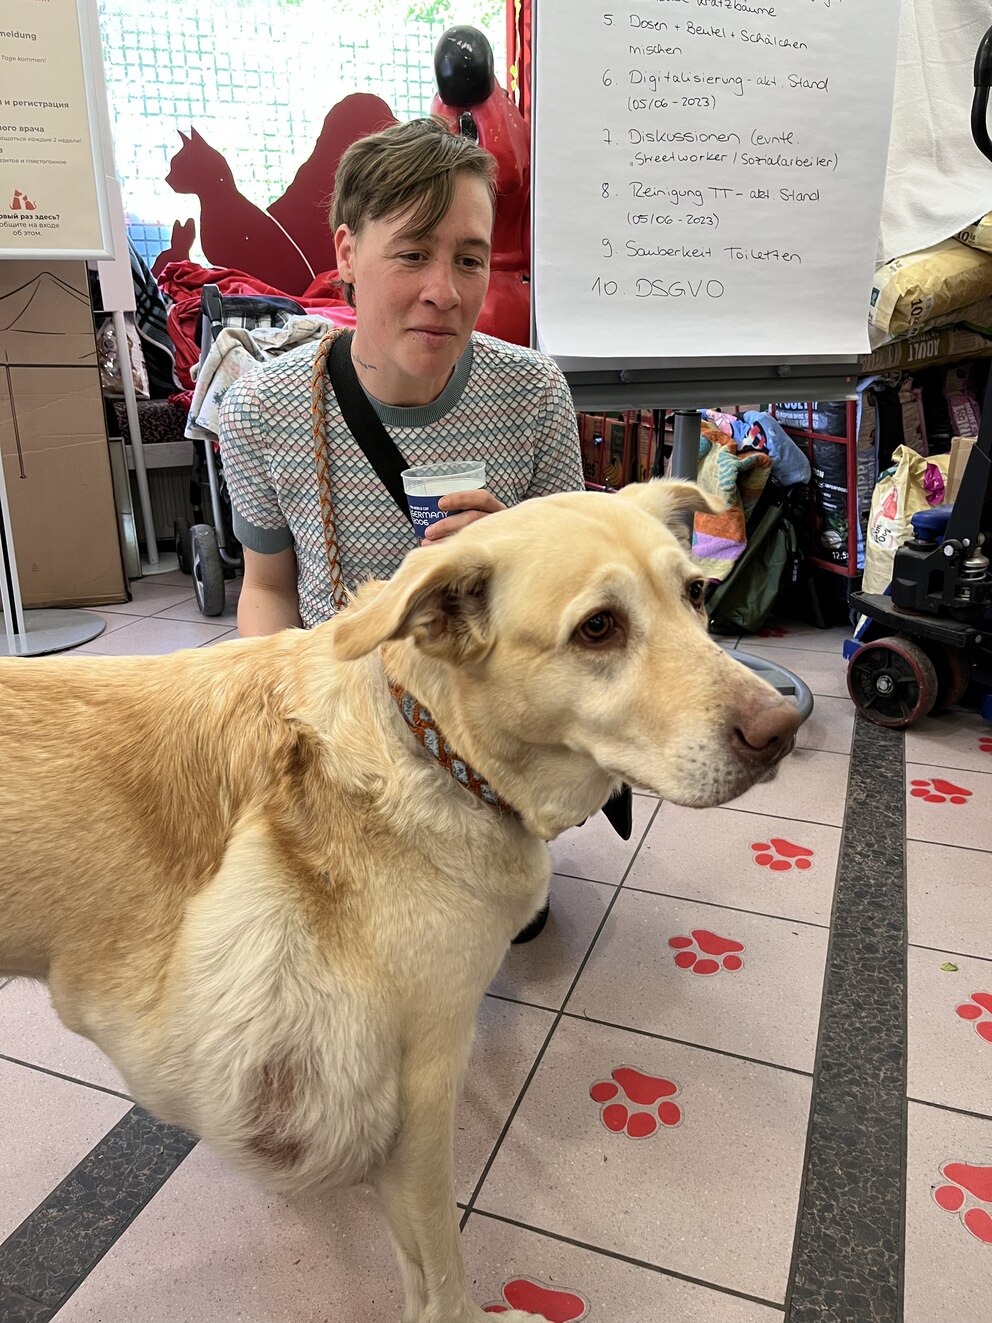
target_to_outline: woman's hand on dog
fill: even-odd
[[[440,509],[450,513],[429,527],[421,545],[428,546],[452,535],[469,524],[487,515],[508,508],[485,488],[452,493],[441,498],[438,503]]]

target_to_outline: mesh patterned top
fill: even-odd
[[[574,406],[563,373],[551,359],[530,349],[474,332],[441,396],[423,407],[388,406],[368,397],[408,465],[477,458],[486,462],[486,489],[507,506],[537,496],[583,488],[583,475]],[[295,545],[301,619],[308,629],[333,614],[332,591],[320,507],[310,414],[310,375],[318,345],[310,343],[240,378],[228,391],[219,414],[221,450],[236,536],[250,550],[270,554]],[[369,577],[388,578],[417,541],[409,523],[393,502],[343,420],[332,391],[328,387],[326,424],[331,486],[339,554],[345,585],[355,586]]]

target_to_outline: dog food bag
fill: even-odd
[[[879,336],[891,338],[905,334],[944,314],[971,304],[992,294],[992,253],[982,252],[955,239],[949,239],[925,250],[894,259],[881,267],[875,274],[869,308],[869,325],[877,342]]]
[[[774,405],[774,415],[782,426],[804,431],[809,430],[815,433],[843,437],[847,436],[847,402],[843,400],[831,402],[793,402]]]
[[[868,524],[863,581],[863,591],[882,595],[891,583],[895,551],[912,535],[911,518],[918,512],[943,503],[949,456],[943,455],[926,458],[906,446],[901,446],[894,452],[895,467],[882,474],[875,488]]]
[[[965,363],[952,366],[945,371],[944,393],[949,415],[950,432],[952,436],[977,436],[981,420],[981,411],[971,365]]]
[[[849,529],[848,454],[846,446],[834,441],[814,441],[812,447],[813,509],[816,546],[815,554],[834,564],[847,566],[849,559]],[[860,523],[857,528],[857,558],[859,568],[863,560]]]
[[[924,457],[929,453],[922,392],[913,377],[906,375],[901,379],[898,389],[903,428],[903,444],[911,448]]]
[[[988,213],[971,225],[966,227],[954,236],[959,241],[978,250],[988,253],[992,253],[992,213]]]

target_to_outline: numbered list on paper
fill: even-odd
[[[623,6],[576,0],[537,0],[533,264],[539,346],[560,356],[651,358],[855,354],[867,349],[867,310],[879,228],[891,111],[899,0],[644,0]]]

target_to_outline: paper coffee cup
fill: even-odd
[[[484,488],[486,479],[486,467],[483,461],[456,461],[413,466],[403,471],[402,479],[413,526],[419,539],[423,538],[429,526],[446,517],[448,512],[437,508],[440,497],[456,492]]]

